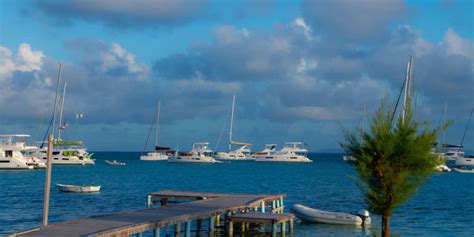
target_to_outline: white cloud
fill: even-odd
[[[13,55],[10,49],[0,46],[0,61],[2,62],[0,65],[0,80],[10,79],[15,71],[28,72],[37,71],[41,70],[43,62],[44,55],[42,51],[33,51],[28,43],[23,43],[19,45],[16,57]]]
[[[302,17],[297,17],[293,22],[294,25],[302,28],[307,39],[311,39],[311,28],[310,28]]]
[[[442,42],[441,45],[444,46],[446,51],[448,55],[461,55],[470,58],[474,57],[473,52],[474,44],[468,40],[464,39],[455,32],[450,28],[449,28],[447,32],[446,32]]]
[[[148,73],[146,66],[137,63],[135,59],[135,55],[129,52],[118,44],[116,43],[112,43],[109,49],[102,53],[102,64],[100,68],[103,73],[117,69],[124,68],[130,73],[138,75],[138,79],[141,80],[145,79]]]

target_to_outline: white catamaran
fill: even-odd
[[[171,151],[171,149],[167,147],[164,147],[158,146],[159,134],[159,127],[160,111],[160,107],[161,103],[159,100],[158,104],[157,113],[156,125],[155,142],[155,151],[149,152],[147,154],[143,155],[140,156],[140,160],[153,161],[163,161],[168,160],[168,155]],[[147,145],[146,143],[145,146],[145,150]],[[148,138],[146,142],[147,143],[148,142]]]
[[[234,117],[235,101],[235,94],[233,97],[231,114],[231,118],[229,136],[229,143],[228,152],[219,152],[215,155],[215,159],[220,160],[253,160],[250,158],[252,158],[250,154],[251,152],[249,148],[253,144],[247,143],[234,141],[232,140],[233,128]],[[240,147],[232,151],[232,145],[235,145]]]
[[[63,141],[61,137],[61,132],[67,127],[67,123],[63,123],[63,115],[67,83],[64,83],[63,95],[62,96],[59,122],[57,139],[53,142],[52,163],[54,165],[94,165],[95,161],[91,158],[92,154],[88,153],[85,147],[83,147],[82,141]],[[47,160],[47,148],[39,148],[31,154],[45,161]],[[53,135],[57,124],[52,124]]]
[[[25,157],[22,152],[25,150],[25,142],[15,142],[14,139],[19,138],[26,138],[30,135],[16,134],[10,135],[0,135],[0,169],[26,169],[41,168],[45,168],[45,163],[33,157]]]
[[[302,163],[308,162],[312,162],[312,160],[307,157],[308,150],[305,148],[300,148],[304,144],[301,142],[286,142],[284,146],[281,150],[272,152],[271,151],[269,155],[261,156],[256,157],[255,161],[260,162],[304,162]]]
[[[219,161],[218,161],[212,157],[212,155],[213,151],[209,148],[209,143],[207,142],[202,142],[200,143],[194,143],[191,151],[189,152],[175,152],[177,153],[173,156],[168,157],[168,162],[191,163],[219,163]]]

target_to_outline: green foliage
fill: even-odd
[[[81,146],[82,144],[82,142],[80,141],[54,141],[53,144],[55,146]]]
[[[392,108],[386,106],[386,100],[384,99],[370,124],[370,128],[367,132],[357,129],[353,132],[345,131],[346,143],[340,143],[348,154],[353,156],[356,160],[355,165],[360,181],[360,186],[365,194],[365,199],[370,211],[376,214],[390,216],[394,209],[411,198],[416,192],[435,171],[435,167],[440,161],[430,152],[438,129],[430,129],[428,123],[421,124],[413,119],[412,109],[408,105],[405,121],[400,118],[395,122],[395,126],[392,126]]]

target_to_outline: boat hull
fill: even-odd
[[[168,158],[168,162],[173,163],[218,163],[220,162],[211,157],[192,156],[188,156],[182,157],[183,156],[179,156],[175,157],[170,157]]]
[[[462,173],[474,173],[474,169],[467,169],[453,168],[454,171]]]
[[[367,217],[363,222],[362,218],[356,215],[346,213],[334,212],[323,211],[318,209],[311,208],[298,204],[296,204],[291,207],[291,211],[293,214],[304,222],[317,223],[333,224],[344,225],[370,225],[371,221],[370,217]]]
[[[102,186],[83,186],[69,185],[57,184],[58,189],[62,192],[67,192],[82,193],[86,193],[99,192],[101,187]]]

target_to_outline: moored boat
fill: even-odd
[[[61,192],[69,192],[82,193],[86,193],[99,192],[101,187],[102,186],[82,186],[72,185],[60,184],[56,184],[58,188]]]
[[[215,159],[220,160],[226,161],[233,160],[253,160],[250,158],[252,158],[250,154],[251,152],[249,147],[253,145],[253,144],[242,142],[234,141],[232,136],[233,134],[234,113],[235,105],[235,94],[233,97],[232,104],[231,117],[229,135],[229,144],[228,151],[226,152],[218,152],[214,157]],[[232,145],[240,146],[239,148],[232,150]]]
[[[462,173],[474,173],[474,169],[457,168],[453,168],[454,171]]]
[[[371,224],[371,220],[368,211],[364,210],[359,211],[357,215],[346,213],[325,211],[308,207],[300,204],[296,204],[291,207],[291,211],[293,214],[304,222],[317,223],[335,224],[354,225],[361,225],[366,226]]]
[[[189,152],[176,152],[176,154],[175,155],[168,158],[168,162],[183,163],[218,163],[221,161],[218,161],[212,157],[212,155],[213,151],[207,146],[209,146],[209,142],[203,142],[199,143],[194,143],[193,146],[192,150]]]
[[[259,156],[255,158],[255,161],[260,162],[289,162],[308,163],[313,161],[307,157],[308,149],[299,147],[304,143],[298,142],[286,142],[284,146],[281,150],[272,152],[270,154],[263,156]]]
[[[168,160],[168,155],[171,151],[171,149],[167,147],[158,146],[159,134],[159,125],[160,113],[161,101],[159,101],[158,104],[155,124],[156,128],[155,133],[155,150],[147,153],[140,156],[140,160],[151,161],[164,161]],[[147,140],[146,142],[144,151],[146,149],[148,142],[149,134]],[[150,128],[149,135],[150,134],[153,127],[152,125]]]
[[[11,135],[0,135],[0,169],[19,169],[26,170],[33,169],[34,165],[30,164],[30,159],[23,156],[22,152],[24,149],[24,142],[17,142],[13,139],[24,138],[29,137],[29,135],[19,134],[13,134]]]
[[[126,164],[125,162],[119,162],[115,160],[111,161],[107,160],[105,160],[105,164],[106,163],[110,165],[121,166],[127,165]]]

